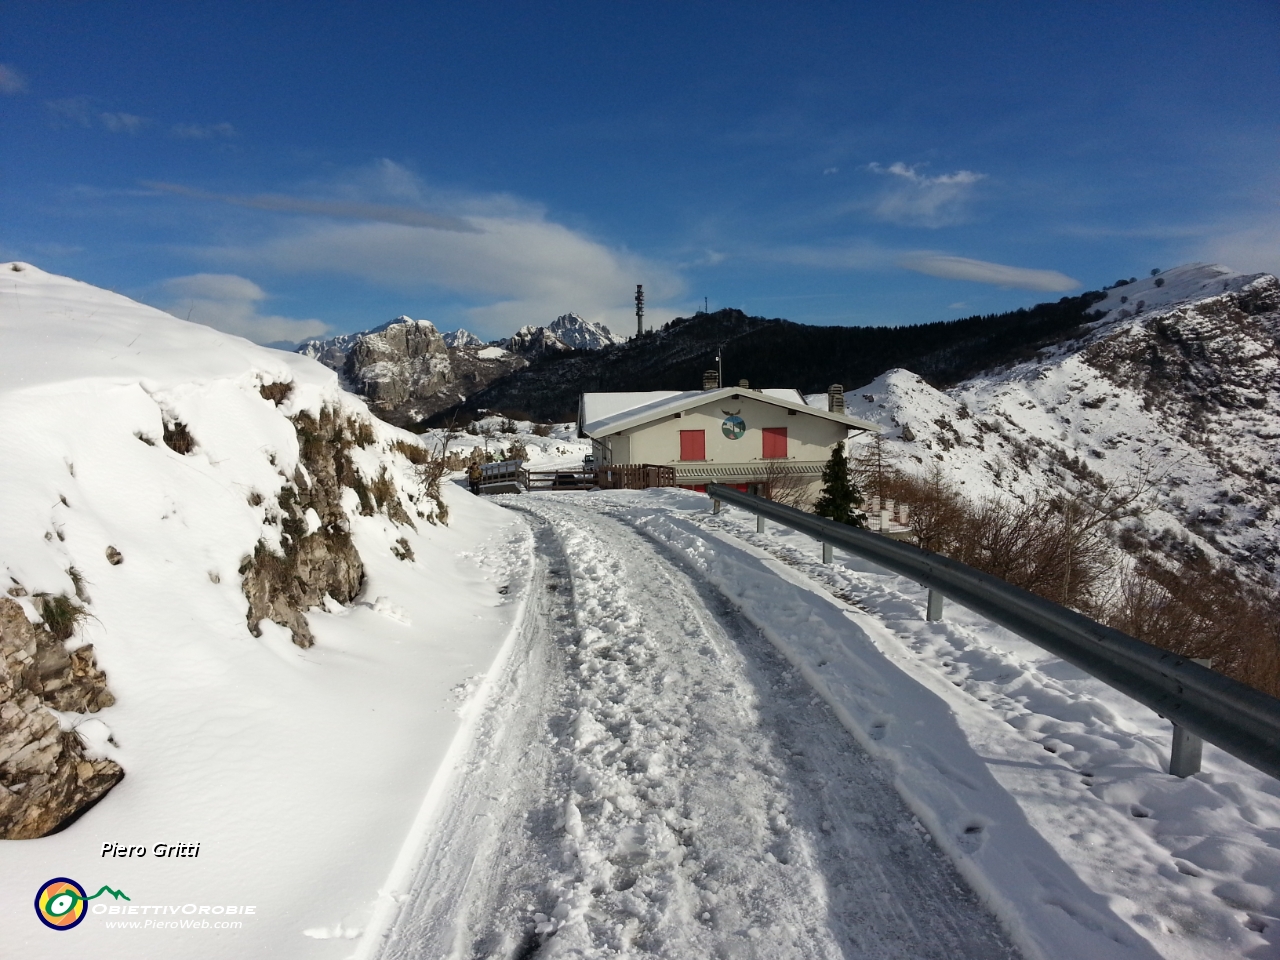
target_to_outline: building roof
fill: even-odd
[[[790,389],[754,390],[738,386],[709,390],[687,391],[659,391],[620,393],[585,393],[581,396],[579,421],[581,433],[593,438],[611,435],[699,406],[743,396],[787,409],[837,422],[860,432],[880,432],[876,424],[843,414],[807,405],[798,391]]]

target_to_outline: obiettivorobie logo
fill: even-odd
[[[104,893],[110,893],[114,899],[130,900],[123,892],[104,885],[94,895],[86,895],[85,890],[77,881],[59,876],[48,881],[39,888],[34,903],[37,915],[44,925],[54,930],[68,930],[79,924],[87,913],[87,902],[100,896]]]

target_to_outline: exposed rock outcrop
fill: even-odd
[[[304,614],[307,609],[322,604],[327,594],[343,604],[354,601],[364,577],[363,563],[351,539],[348,519],[340,503],[343,485],[362,491],[362,507],[370,495],[348,452],[355,441],[353,425],[326,406],[317,418],[305,412],[294,419],[299,441],[300,461],[291,481],[278,494],[279,551],[262,540],[241,565],[242,589],[249,602],[248,625],[254,636],[261,636],[260,621],[266,619],[290,629],[294,643],[305,648],[315,642]]]
[[[353,446],[369,446],[376,441],[369,425],[325,407],[317,417],[305,412],[292,419],[298,436],[300,463],[277,497],[277,509],[272,516],[281,525],[278,546],[261,541],[241,564],[242,589],[249,602],[247,619],[251,633],[261,636],[260,622],[267,619],[290,630],[294,644],[306,648],[315,642],[304,613],[309,609],[323,604],[327,596],[345,605],[355,600],[363,582],[365,568],[350,536],[350,525],[341,501],[344,487],[355,491],[362,515],[382,512],[399,525],[414,525],[385,469],[368,482],[355,466],[350,453]]]
[[[125,776],[119,765],[109,759],[88,757],[84,743],[74,731],[63,730],[56,715],[49,709],[73,713],[95,712],[115,703],[103,673],[96,666],[92,644],[71,651],[47,629],[30,623],[18,602],[0,597],[0,839],[26,839],[47,835],[97,801]]]

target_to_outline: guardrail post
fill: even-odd
[[[713,498],[712,503],[712,514],[719,514],[721,510],[721,500]]]
[[[757,514],[756,532],[762,535],[765,531],[765,519],[763,515]]]
[[[926,609],[926,621],[939,621],[942,619],[944,598],[942,594],[932,588],[929,588]]]
[[[1169,771],[1171,775],[1185,778],[1201,771],[1203,739],[1174,723]],[[1212,659],[1200,658],[1192,658],[1194,662],[1206,667],[1212,667]]]
[[[824,542],[822,544],[822,562],[825,564],[831,564],[833,561],[833,547],[830,543]]]

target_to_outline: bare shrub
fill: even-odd
[[[1243,582],[1230,571],[1213,565],[1204,557],[1195,557],[1171,568],[1146,557],[1122,577],[1117,599],[1106,613],[1107,624],[1172,653],[1187,657],[1211,659],[1213,669],[1273,696],[1280,696],[1280,598],[1275,593]]]
[[[773,501],[801,510],[812,511],[815,499],[811,479],[791,472],[786,472],[783,467],[784,461],[771,460],[765,462],[765,472],[766,496]]]
[[[532,430],[533,435],[544,438],[550,436],[552,432],[552,424],[538,423],[533,425]]]
[[[423,493],[435,503],[435,517],[446,526],[449,521],[449,509],[440,490],[440,482],[449,471],[448,453],[428,451],[426,459],[417,465],[417,481]]]
[[[887,489],[895,500],[910,507],[910,527],[917,543],[921,548],[949,555],[955,552],[963,536],[970,512],[969,505],[959,493],[943,479],[941,468],[935,464],[928,477],[923,479],[913,476],[894,473],[891,484]]]

